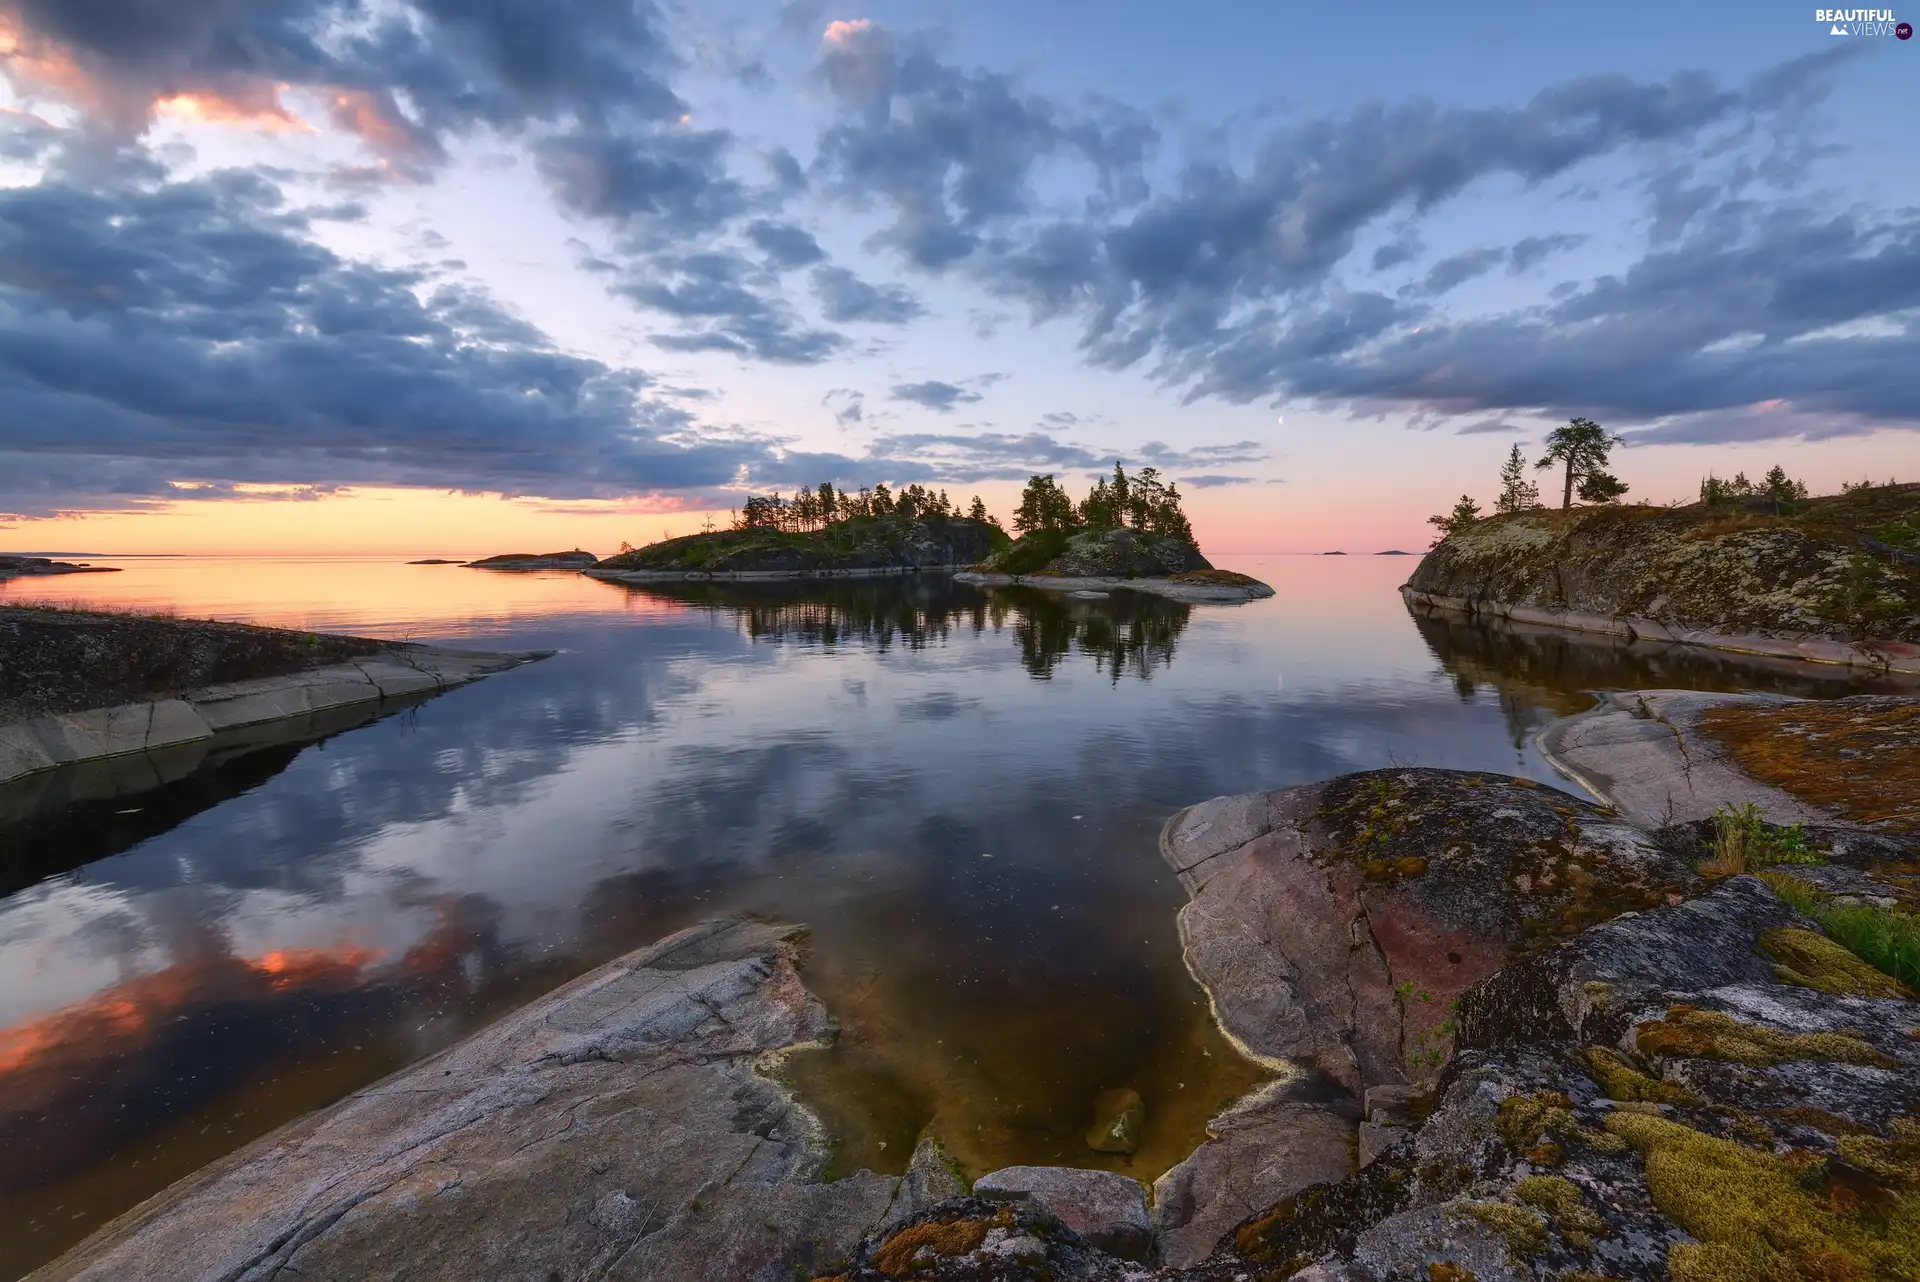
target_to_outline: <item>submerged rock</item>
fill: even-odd
[[[1094,1106],[1094,1121],[1084,1136],[1088,1147],[1099,1152],[1130,1154],[1138,1149],[1145,1122],[1145,1104],[1139,1093],[1131,1088],[1119,1088],[1102,1092],[1096,1099]]]

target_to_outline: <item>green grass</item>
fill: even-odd
[[[1724,876],[1756,871],[1783,864],[1825,864],[1826,858],[1809,846],[1803,824],[1780,826],[1766,822],[1752,803],[1741,806],[1724,805],[1713,815],[1714,829],[1710,855],[1701,861],[1699,869],[1703,874]]]
[[[1810,884],[1787,873],[1765,872],[1758,874],[1774,893],[1791,907],[1818,922],[1830,938],[1876,968],[1912,988],[1920,988],[1920,919],[1894,909],[1865,904],[1841,904]]]

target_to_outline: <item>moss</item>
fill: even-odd
[[[883,1242],[872,1256],[872,1266],[886,1276],[897,1277],[918,1270],[921,1252],[930,1251],[936,1258],[965,1254],[978,1248],[992,1228],[1012,1226],[1013,1220],[1010,1208],[1003,1208],[989,1219],[962,1218],[930,1220],[904,1228]]]
[[[1461,1210],[1482,1222],[1505,1239],[1510,1253],[1516,1263],[1541,1251],[1546,1244],[1546,1223],[1539,1215],[1522,1207],[1499,1201],[1477,1201],[1466,1203]]]
[[[1783,927],[1764,932],[1758,941],[1761,951],[1774,962],[1774,975],[1783,981],[1838,996],[1902,997],[1912,995],[1901,983],[1825,936],[1799,928]]]
[[[1585,1058],[1596,1080],[1612,1100],[1656,1103],[1685,1103],[1694,1101],[1694,1095],[1678,1085],[1653,1078],[1635,1068],[1616,1052],[1605,1047],[1590,1047],[1585,1052]]]
[[[1782,1033],[1735,1019],[1723,1013],[1684,1006],[1672,1006],[1664,1019],[1643,1022],[1634,1028],[1635,1046],[1642,1054],[1659,1057],[1703,1058],[1764,1066],[1795,1060],[1824,1060],[1892,1068],[1894,1062],[1857,1037],[1846,1033],[1827,1032],[1804,1034]]]
[[[1619,1151],[1622,1146],[1617,1137],[1580,1126],[1572,1111],[1572,1100],[1558,1091],[1544,1091],[1531,1094],[1516,1094],[1502,1101],[1497,1112],[1495,1129],[1511,1151],[1525,1156],[1550,1141],[1580,1142],[1604,1152]]]
[[[1858,1187],[1816,1155],[1787,1156],[1755,1151],[1668,1120],[1616,1112],[1605,1123],[1644,1157],[1648,1191],[1657,1207],[1698,1241],[1671,1247],[1667,1263],[1675,1282],[1722,1282],[1762,1278],[1783,1282],[1828,1282],[1920,1277],[1920,1198],[1861,1198]]]
[[[1428,1282],[1478,1282],[1477,1276],[1472,1270],[1451,1261],[1436,1261],[1428,1264],[1427,1271]]]
[[[1725,707],[1708,710],[1699,722],[1702,732],[1721,745],[1746,773],[1799,799],[1859,823],[1898,829],[1920,829],[1920,700],[1880,696],[1859,696],[1763,708]]]
[[[1394,861],[1394,869],[1401,877],[1413,877],[1421,874],[1426,870],[1427,862],[1424,858],[1414,856],[1400,857]]]
[[[1581,1248],[1589,1247],[1594,1236],[1602,1234],[1606,1231],[1605,1221],[1585,1204],[1577,1187],[1570,1181],[1559,1176],[1535,1175],[1522,1178],[1515,1186],[1515,1191],[1522,1201],[1547,1213],[1555,1226],[1570,1243]]]

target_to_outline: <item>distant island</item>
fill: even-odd
[[[6,554],[0,554],[0,579],[19,576],[44,576],[83,573],[119,572],[119,567],[97,566],[80,564],[40,557]]]
[[[1374,555],[1385,556],[1405,556],[1413,554],[1397,549],[1395,550],[1389,550],[1378,552]]]
[[[976,497],[969,512],[963,516],[944,492],[935,493],[913,483],[896,493],[883,484],[850,493],[825,482],[791,496],[752,496],[735,512],[730,527],[667,540],[638,548],[626,548],[586,570],[593,577],[636,583],[685,581],[879,577],[954,570],[976,563],[1009,540]]]
[[[1321,555],[1326,556],[1341,556],[1348,555],[1343,551],[1336,551],[1323,552]]]
[[[1270,588],[1249,577],[1213,568],[1196,546],[1175,486],[1164,484],[1152,467],[1131,478],[1117,464],[1112,479],[1102,478],[1080,504],[1069,498],[1050,474],[1029,479],[1013,522],[1018,538],[1008,534],[976,495],[964,514],[947,495],[912,483],[895,493],[883,483],[851,493],[824,482],[788,497],[777,494],[748,498],[727,527],[631,548],[582,569],[594,578],[636,583],[883,577],[921,573],[955,573],[957,581],[981,585],[1020,584],[1062,591],[1096,591],[1116,586],[1188,601],[1244,600],[1273,594]]]
[[[569,551],[542,554],[520,553],[501,554],[465,564],[470,568],[480,568],[496,570],[587,569],[597,565],[600,559],[592,553],[577,549]]]
[[[454,559],[438,558],[429,558],[407,562],[411,565],[454,565],[467,564]]]

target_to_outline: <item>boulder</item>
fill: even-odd
[[[1698,884],[1687,865],[1608,811],[1554,789],[1505,776],[1393,768],[1273,792],[1215,799],[1176,813],[1162,830],[1161,849],[1191,895],[1178,920],[1186,961],[1210,995],[1221,1028],[1248,1054],[1279,1067],[1302,1063],[1351,1091],[1429,1081],[1446,1054],[1456,997],[1518,955],[1620,914],[1665,902]]]
[[[973,1196],[994,1200],[1030,1198],[1097,1248],[1126,1259],[1143,1261],[1150,1255],[1154,1239],[1142,1185],[1129,1177],[1106,1171],[1044,1166],[1016,1166],[995,1171],[974,1182]]]

